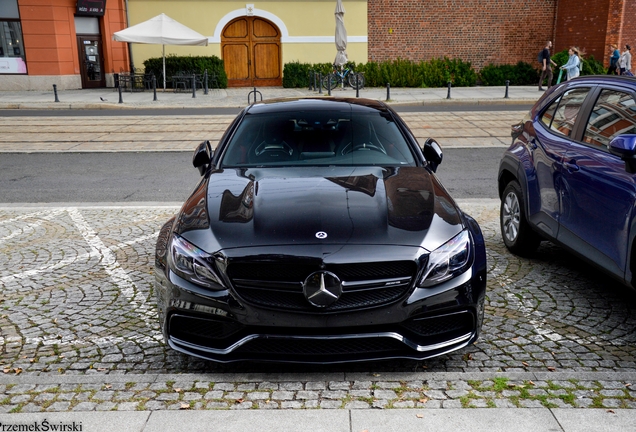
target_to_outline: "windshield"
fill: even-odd
[[[364,113],[345,111],[324,111],[281,112],[264,114],[247,114],[232,138],[222,159],[221,164],[223,168],[248,167],[325,165],[334,166],[359,166],[363,165],[398,166],[415,165],[414,157],[398,126],[388,114],[375,111]]]

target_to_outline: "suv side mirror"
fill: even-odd
[[[610,141],[608,149],[610,153],[619,157],[625,161],[625,171],[631,174],[636,173],[636,134],[625,134],[617,136]]]
[[[441,163],[443,158],[443,154],[440,146],[435,140],[431,138],[427,138],[422,148],[423,153],[425,158],[428,162],[433,172],[436,172],[437,168]]]
[[[213,154],[213,150],[211,148],[210,142],[207,140],[199,144],[193,153],[193,157],[192,162],[194,167],[198,169],[202,176],[205,172],[212,159]]]

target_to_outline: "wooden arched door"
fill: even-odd
[[[221,50],[229,87],[262,86],[282,86],[282,62],[280,36],[280,31],[274,24],[269,21],[259,17],[244,16],[233,20],[224,28],[221,37]]]

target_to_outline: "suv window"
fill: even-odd
[[[580,88],[569,90],[551,104],[543,114],[541,121],[551,130],[567,137],[570,137],[578,114],[586,97],[589,92],[589,88]]]
[[[612,138],[621,134],[636,134],[636,103],[631,95],[625,92],[614,90],[604,89],[599,96],[590,115],[587,125],[583,141],[590,144],[601,147],[607,147]]]

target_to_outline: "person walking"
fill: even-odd
[[[631,71],[631,49],[630,45],[625,45],[625,51],[621,55],[619,62],[620,74],[623,75],[634,75]]]
[[[565,70],[568,81],[580,75],[580,67],[581,61],[579,55],[579,50],[575,47],[571,47],[568,51],[569,56],[568,61],[565,65],[561,66],[560,69]]]
[[[610,63],[609,68],[607,73],[608,75],[617,74],[619,73],[618,66],[618,62],[620,58],[620,53],[615,44],[611,44],[610,47],[611,54],[610,55]]]
[[[542,70],[539,83],[538,91],[544,91],[542,85],[545,78],[547,78],[547,88],[549,89],[552,84],[552,79],[553,75],[552,70],[552,65],[556,66],[555,62],[551,60],[550,51],[552,45],[552,41],[547,41],[545,46],[540,55],[541,60],[542,64]]]

